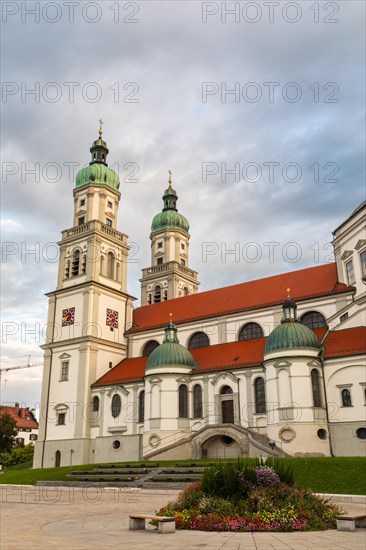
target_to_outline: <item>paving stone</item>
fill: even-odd
[[[152,513],[176,497],[177,491],[156,491],[140,490],[133,493],[120,492],[117,488],[103,488],[99,491],[89,490],[49,487],[45,488],[0,486],[1,508],[1,550],[84,550],[92,548],[127,550],[364,550],[366,546],[366,529],[358,529],[353,533],[339,532],[335,530],[322,532],[282,533],[221,533],[189,531],[180,531],[162,535],[146,521],[146,529],[142,531],[128,531],[128,517],[130,513]],[[347,503],[342,506],[352,513],[364,513],[365,503]]]

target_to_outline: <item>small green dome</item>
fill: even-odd
[[[318,339],[312,330],[298,321],[291,322],[286,322],[282,323],[272,331],[267,339],[264,352],[266,354],[278,350],[285,350],[298,348],[307,349],[321,349],[321,345]]]
[[[99,162],[95,162],[79,170],[76,176],[76,182],[75,186],[78,187],[91,183],[103,184],[108,186],[116,190],[118,190],[120,184],[118,174],[104,164]]]
[[[151,227],[151,232],[157,232],[162,230],[171,229],[180,229],[188,233],[189,231],[189,223],[187,219],[181,214],[175,210],[166,210],[161,212],[154,216]]]
[[[180,344],[176,334],[177,330],[171,320],[165,331],[165,337],[163,343],[153,350],[149,357],[146,368],[147,370],[154,367],[188,367],[191,369],[195,368],[197,364],[190,352],[185,347]]]
[[[177,205],[178,196],[176,192],[172,187],[171,171],[169,171],[170,176],[168,181],[170,186],[165,190],[162,198],[164,206],[162,212],[161,212],[154,216],[151,227],[151,233],[153,233],[169,229],[179,229],[189,234],[189,222],[183,215],[178,212]]]
[[[270,334],[267,339],[265,347],[264,354],[279,350],[286,350],[299,348],[304,349],[310,349],[321,350],[321,344],[318,339],[310,328],[304,325],[298,320],[296,312],[297,307],[290,295],[290,289],[288,289],[288,295],[283,304],[283,314],[280,325],[275,328]]]
[[[91,161],[89,165],[79,170],[76,176],[76,180],[75,187],[77,188],[87,184],[94,183],[106,185],[116,190],[118,190],[120,184],[118,174],[108,167],[107,160],[109,150],[106,143],[102,138],[102,132],[103,134],[102,126],[103,122],[100,120],[101,125],[98,139],[93,142],[90,149],[91,157]]]

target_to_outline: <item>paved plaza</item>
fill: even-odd
[[[152,513],[177,495],[177,491],[169,490],[157,490],[153,491],[125,488],[97,488],[13,486],[2,485],[0,489],[1,493],[1,550],[48,550],[59,549],[76,550],[105,549],[138,550],[189,550],[193,549],[206,550],[321,550],[363,550],[366,546],[366,530],[358,529],[353,533],[333,531],[301,533],[215,533],[191,531],[177,531],[172,534],[159,534],[156,529],[148,525],[146,531],[128,531],[128,513]],[[339,503],[350,513],[365,513],[365,501],[357,498],[358,502],[345,502]]]

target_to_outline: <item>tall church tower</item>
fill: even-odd
[[[151,267],[142,270],[141,287],[141,302],[142,306],[198,292],[197,272],[188,267],[189,249],[189,241],[190,237],[188,220],[176,210],[178,197],[176,192],[172,187],[171,171],[169,171],[169,185],[163,196],[163,210],[153,218],[150,237],[151,243]]]
[[[117,216],[120,197],[118,175],[107,166],[108,149],[100,127],[98,139],[92,143],[90,164],[77,173],[74,191],[74,206],[73,227],[62,231],[57,289],[49,294],[49,306],[46,343],[42,346],[44,350],[44,366],[41,405],[40,432],[36,447],[34,467],[46,467],[94,462],[89,449],[92,411],[90,385],[113,366],[127,355],[127,347],[124,332],[131,326],[133,297],[127,293],[127,261],[128,251],[127,236],[116,229]]]

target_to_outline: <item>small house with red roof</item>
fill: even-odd
[[[15,403],[14,406],[5,405],[0,407],[0,416],[4,414],[8,414],[15,420],[18,434],[15,442],[21,445],[26,445],[30,443],[34,443],[38,438],[38,433],[39,425],[35,416],[35,412],[27,407],[20,406],[19,403]]]

